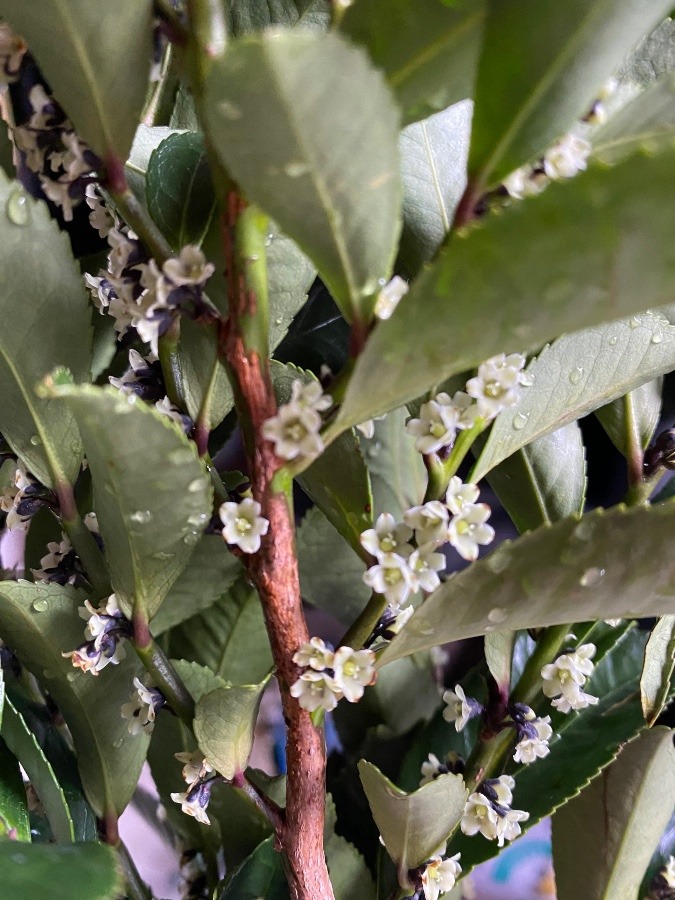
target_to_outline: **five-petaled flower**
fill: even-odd
[[[111,594],[103,606],[96,609],[86,599],[83,607],[79,607],[79,617],[86,619],[85,636],[89,639],[73,651],[62,653],[63,657],[71,659],[73,665],[83,671],[89,671],[96,675],[110,663],[117,664],[125,658],[126,653],[121,639],[131,636],[131,624],[122,614],[117,603],[116,594]]]
[[[135,690],[130,695],[130,700],[121,706],[121,717],[128,720],[128,731],[133,735],[143,732],[150,735],[154,728],[156,713],[165,703],[165,699],[161,692],[156,688],[149,686],[135,676],[133,682]]]
[[[551,704],[562,713],[568,713],[572,710],[579,710],[598,703],[598,698],[584,692],[582,688],[593,671],[592,659],[596,651],[595,644],[589,643],[581,646],[571,653],[563,654],[557,658],[555,662],[544,666],[540,672],[543,680],[542,689],[546,697],[555,698]]]
[[[462,731],[470,719],[480,715],[483,711],[482,705],[476,700],[470,697],[467,697],[461,685],[457,684],[454,691],[446,691],[443,695],[443,700],[446,706],[443,712],[443,717],[447,721],[455,724],[455,728],[457,732]]]
[[[442,895],[453,889],[462,870],[459,860],[460,852],[449,858],[443,859],[443,852],[433,856],[426,864],[421,877],[425,900],[437,900]]]
[[[245,553],[256,553],[260,548],[262,536],[267,534],[269,527],[269,521],[260,515],[261,505],[251,498],[245,498],[240,502],[224,502],[219,509],[219,514],[223,525],[222,534],[224,539],[228,544],[237,546]]]

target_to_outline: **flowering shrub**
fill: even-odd
[[[675,465],[671,372],[675,371],[674,109],[672,1],[528,0],[117,0],[0,0],[1,163],[0,184],[0,489],[4,524],[23,560],[0,584],[3,689],[0,693],[0,893],[90,900],[150,897],[135,865],[144,850],[121,844],[117,825],[147,762],[160,795],[157,821],[174,836],[187,899],[432,900],[472,896],[471,871],[550,815],[558,898],[673,897],[675,758],[668,710],[675,666],[674,498],[660,478]],[[624,504],[591,510],[581,418],[592,413],[625,459]],[[286,736],[284,776],[249,766],[261,697],[275,679]]]

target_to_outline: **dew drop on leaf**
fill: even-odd
[[[579,582],[582,587],[592,587],[597,586],[605,575],[605,570],[597,567],[593,567],[586,570],[581,577]]]
[[[521,385],[526,387],[530,387],[534,384],[535,376],[532,372],[526,371],[521,373],[520,380]]]
[[[577,366],[571,371],[569,375],[569,379],[570,383],[575,384],[579,383],[583,375],[583,367]]]
[[[290,162],[284,166],[284,171],[287,176],[294,178],[307,174],[309,167],[306,163],[301,162]]]
[[[584,519],[575,527],[573,533],[574,537],[582,541],[588,541],[592,537],[594,530],[594,523],[588,519]]]
[[[651,339],[651,343],[656,344],[657,344],[661,343],[663,339],[663,334],[659,331],[655,331],[652,335]]]
[[[488,614],[488,620],[490,623],[497,624],[503,623],[507,617],[507,612],[504,608],[494,607]]]
[[[117,749],[122,746],[122,744],[124,739],[125,738],[121,737],[112,742],[112,746]]]
[[[146,524],[150,522],[152,518],[152,513],[148,510],[138,510],[128,515],[128,521],[140,524]]]
[[[189,531],[183,538],[183,543],[189,546],[194,546],[199,541],[200,537],[200,533],[196,531]]]
[[[509,564],[509,559],[507,554],[500,551],[492,553],[486,557],[485,564],[494,574],[499,574],[507,568]]]
[[[21,188],[15,188],[9,195],[6,205],[6,210],[9,220],[15,225],[20,226],[24,226],[30,222],[30,210],[26,195]]]
[[[34,446],[38,446],[42,443],[41,438],[37,435],[32,435],[30,439],[30,444]]]
[[[36,612],[42,612],[47,610],[49,606],[48,601],[43,598],[34,600],[32,604],[32,609]]]
[[[197,478],[190,482],[188,486],[188,492],[192,493],[196,493],[204,489],[204,482],[202,478]]]
[[[512,427],[516,430],[523,430],[528,420],[528,416],[521,412],[519,412],[514,415],[512,422]]]

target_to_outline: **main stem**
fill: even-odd
[[[220,330],[220,350],[231,372],[239,415],[245,430],[253,496],[260,503],[262,514],[269,522],[269,530],[258,552],[250,558],[249,571],[260,595],[280,688],[287,733],[287,802],[285,816],[277,831],[277,841],[287,857],[289,885],[293,900],[333,900],[333,892],[328,874],[323,847],[325,795],[325,748],[322,732],[313,725],[310,716],[290,694],[290,687],[300,674],[292,658],[300,645],[310,639],[302,610],[289,483],[280,488],[272,483],[280,464],[271,443],[261,438],[262,424],[276,413],[276,402],[270,378],[268,361],[245,343],[246,324],[256,312],[256,297],[247,285],[245,271],[236,251],[235,238],[237,225],[246,207],[240,197],[232,191],[222,215],[222,228],[227,270],[229,318]]]

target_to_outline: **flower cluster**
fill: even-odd
[[[528,764],[533,762],[538,758],[543,758],[549,754],[550,750],[548,743],[553,733],[550,724],[550,717],[538,718],[533,710],[524,704],[514,703],[510,709],[512,720],[512,725],[515,729],[518,739],[513,758],[517,763]]]
[[[544,666],[541,671],[543,682],[542,688],[546,697],[553,698],[552,705],[562,713],[568,713],[572,710],[579,710],[598,703],[598,697],[585,693],[582,689],[594,668],[592,659],[596,652],[595,644],[589,643],[577,648],[574,652],[561,655],[552,663]]]
[[[262,505],[251,498],[245,498],[240,502],[224,502],[219,509],[219,515],[223,525],[222,534],[226,543],[239,547],[242,552],[251,554],[258,551],[261,544],[261,537],[267,534],[269,527],[269,521],[260,515]]]
[[[301,707],[311,712],[321,709],[328,711],[334,709],[340,699],[345,698],[352,703],[357,702],[363,695],[365,687],[374,683],[376,679],[376,673],[374,665],[375,655],[371,650],[355,650],[344,645],[334,652],[319,637],[312,637],[309,642],[302,645],[294,655],[293,662],[302,668],[303,672],[290,688],[291,695],[297,699]]]
[[[590,143],[583,137],[573,131],[564,136],[543,155],[536,163],[519,168],[505,179],[504,186],[511,197],[515,199],[521,199],[541,193],[551,181],[571,178],[587,168],[587,160],[592,148]]]
[[[100,166],[100,160],[78,137],[71,122],[56,101],[48,95],[42,85],[37,84],[32,87],[28,96],[32,114],[27,123],[10,129],[10,133],[17,149],[25,159],[28,169],[38,175],[43,190],[48,199],[62,209],[64,221],[72,221],[74,208],[83,200],[87,186],[96,176],[96,171]]]
[[[22,61],[27,49],[26,43],[20,36],[13,32],[10,26],[4,22],[0,22],[0,84],[10,84],[17,80]]]
[[[374,309],[375,316],[381,320],[386,320],[390,318],[403,296],[408,293],[409,287],[406,281],[399,276],[394,276],[389,282],[382,284],[381,289],[378,293]]]
[[[218,779],[214,774],[214,769],[205,759],[201,751],[197,750],[191,753],[185,752],[175,754],[175,758],[184,764],[182,776],[188,786],[188,790],[182,793],[171,793],[171,798],[175,803],[180,803],[183,812],[194,817],[199,822],[209,825],[210,821],[206,812],[213,786]]]
[[[67,536],[62,532],[60,542],[47,542],[48,553],[40,559],[41,569],[30,569],[36,583],[55,583],[61,585],[70,585],[79,586],[86,581],[86,574]],[[84,522],[87,527],[94,535],[96,540],[100,542],[98,523],[96,514],[92,512],[84,516]]]
[[[511,776],[503,775],[495,779],[486,780],[468,798],[460,824],[463,833],[470,836],[480,833],[488,840],[497,840],[500,847],[507,841],[515,839],[521,832],[520,822],[529,820],[529,813],[509,808],[513,798],[512,792],[516,782]]]
[[[165,392],[165,387],[161,367],[156,355],[152,353],[145,357],[133,349],[129,349],[129,368],[120,379],[109,375],[109,382],[124,394],[137,396],[146,402],[153,403],[156,410],[169,418],[177,424],[188,434],[193,428],[192,420],[171,403]]]
[[[167,704],[163,695],[158,689],[147,684],[148,676],[146,676],[145,683],[136,677],[133,681],[134,689],[128,702],[121,706],[121,716],[128,721],[128,730],[130,734],[135,735],[140,733],[151,734],[154,728],[154,723],[157,711]]]
[[[443,718],[447,721],[454,724],[457,732],[462,731],[470,719],[482,714],[484,710],[483,706],[479,702],[473,698],[467,697],[462,687],[458,683],[453,691],[446,691],[443,695],[443,700],[446,706],[443,712]]]
[[[520,354],[514,353],[509,355],[501,354],[491,358],[480,365],[476,375],[467,382],[465,391],[457,391],[452,398],[443,391],[420,407],[419,417],[408,419],[406,429],[415,439],[415,448],[425,455],[453,447],[458,431],[473,428],[479,420],[485,425],[495,418],[502,409],[515,405],[518,400],[518,386],[527,382],[522,370],[526,359]]]
[[[453,889],[462,871],[459,861],[460,852],[449,858],[444,859],[445,847],[442,847],[425,865],[421,874],[421,878],[424,900],[437,900],[441,895],[445,894]]]
[[[274,443],[276,455],[283,459],[290,460],[303,457],[311,459],[319,455],[324,449],[323,441],[319,433],[322,421],[320,414],[333,404],[330,395],[324,394],[318,381],[304,382],[296,378],[292,384],[290,401],[279,407],[276,415],[264,422],[262,429],[264,438]]]
[[[79,616],[86,620],[85,633],[87,641],[74,650],[61,655],[71,659],[73,665],[85,672],[89,671],[96,675],[110,663],[117,664],[127,656],[121,639],[131,637],[131,624],[123,615],[119,608],[115,594],[111,594],[102,607],[95,609],[88,600],[79,609]]]
[[[0,509],[7,513],[5,524],[9,530],[24,530],[28,528],[31,517],[44,505],[55,507],[56,501],[53,492],[40,483],[31,473],[27,471],[22,463],[18,462],[8,483],[2,485],[3,492],[0,498]]]

